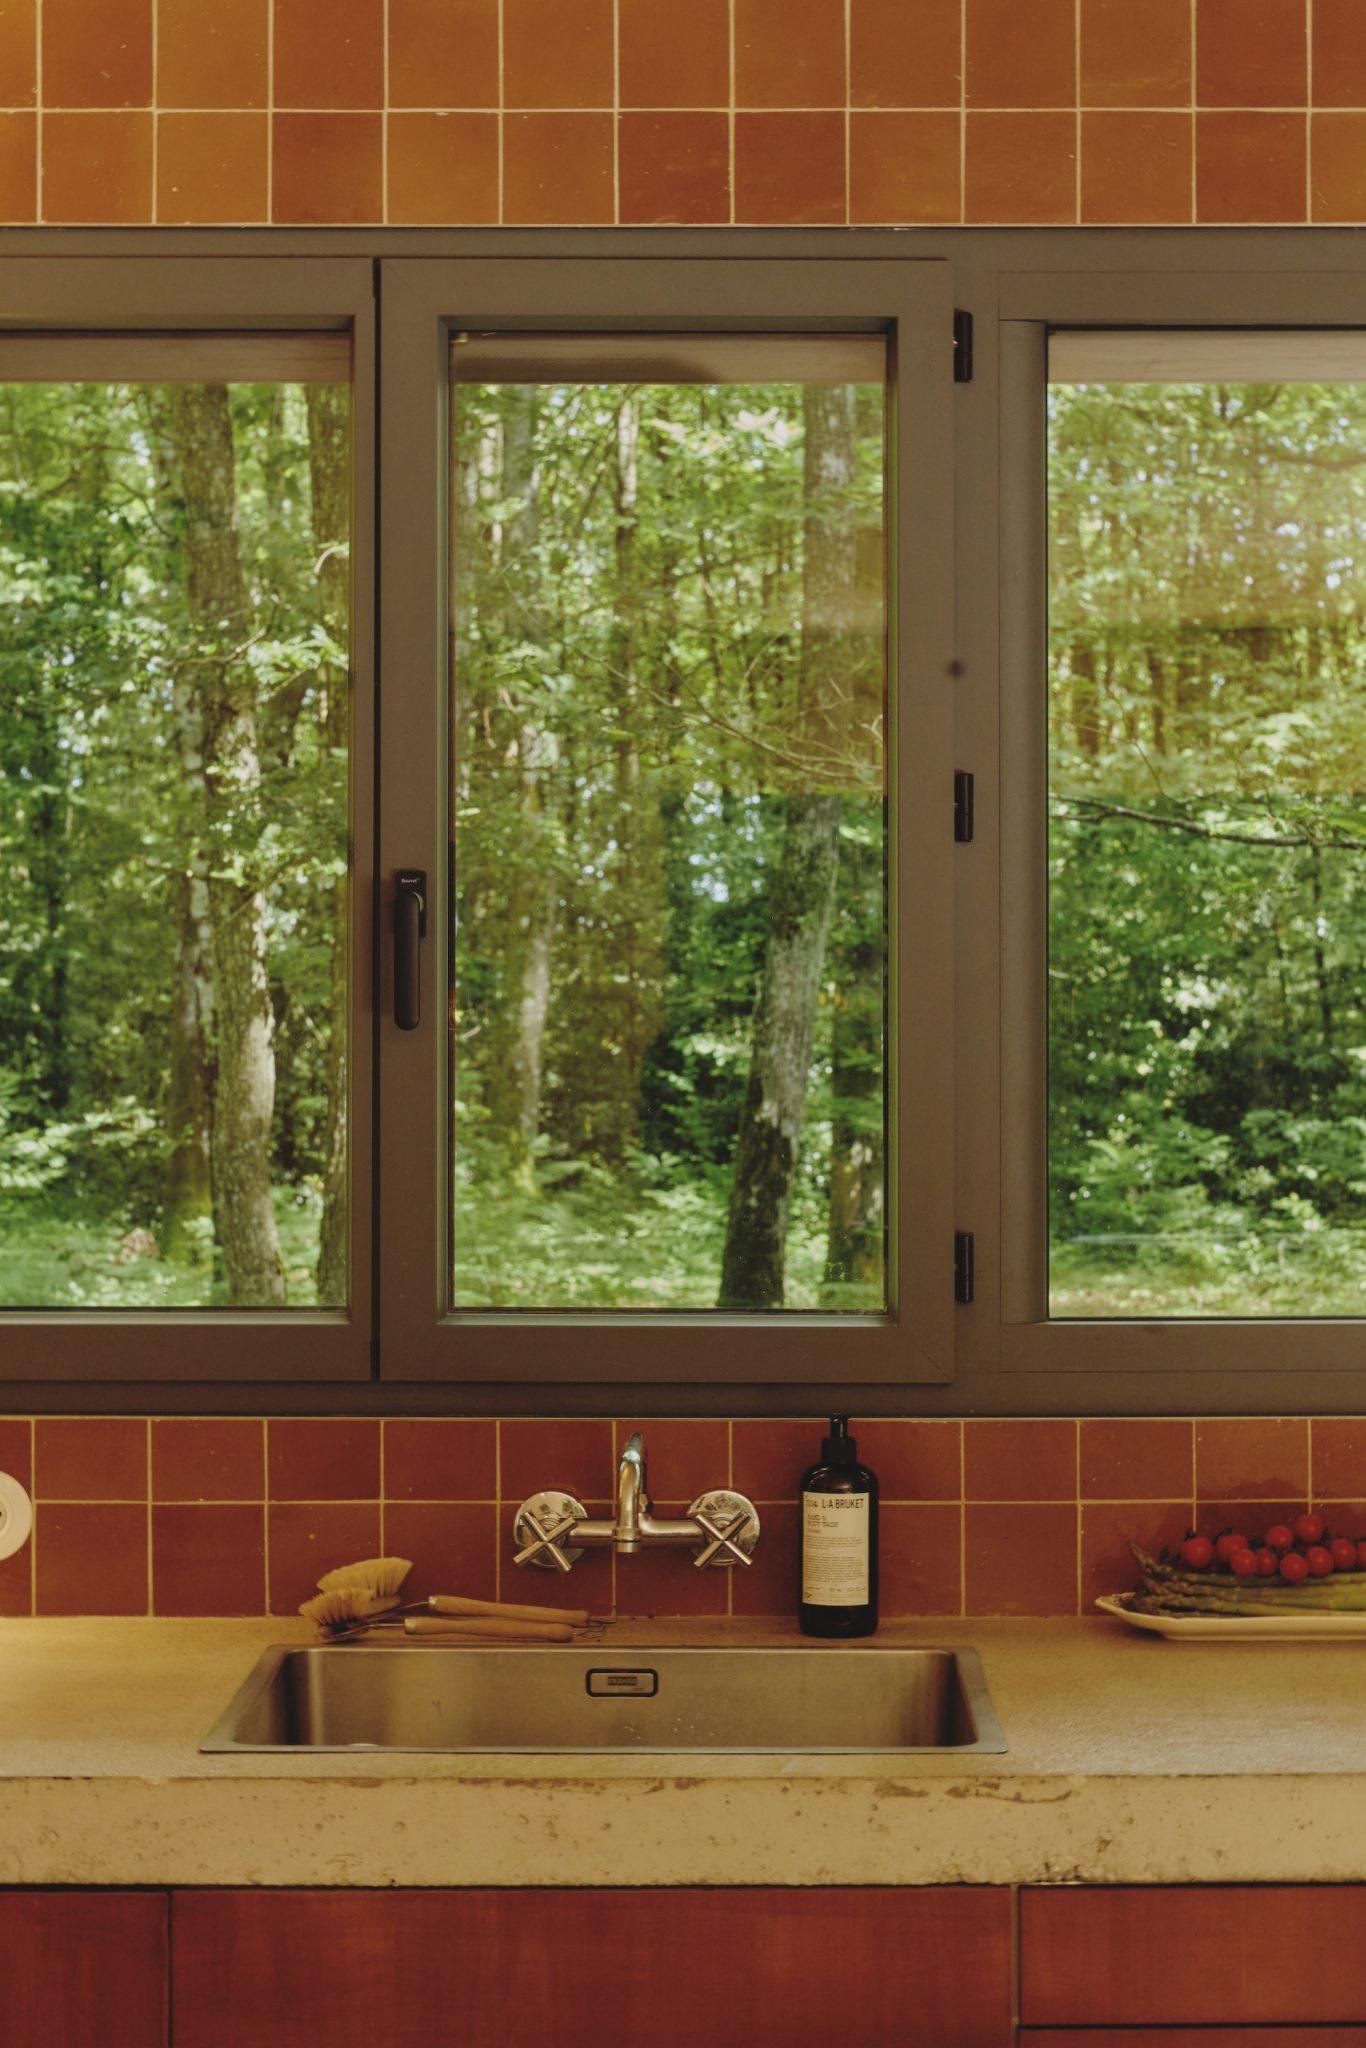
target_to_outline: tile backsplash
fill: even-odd
[[[822,1421],[655,1419],[644,1427],[658,1511],[676,1515],[707,1487],[731,1483],[758,1504],[764,1531],[750,1570],[697,1572],[681,1552],[586,1556],[569,1578],[513,1568],[510,1535],[516,1505],[539,1487],[562,1487],[602,1513],[631,1419],[272,1419],[56,1417],[0,1418],[0,1464],[35,1495],[35,1535],[25,1551],[0,1564],[0,1615],[291,1615],[325,1569],[383,1551],[413,1559],[409,1589],[558,1602],[625,1614],[790,1614],[795,1608],[796,1484],[819,1450]],[[1312,1501],[1350,1533],[1366,1533],[1366,1418],[887,1420],[857,1424],[861,1454],[878,1472],[882,1489],[882,1608],[887,1615],[1062,1615],[1088,1611],[1093,1595],[1130,1582],[1129,1537],[1153,1546],[1178,1539],[1196,1517],[1208,1528],[1236,1519],[1265,1524]]]
[[[160,224],[671,224],[1359,222],[1366,218],[1366,27],[1361,0],[168,0],[165,0],[0,0],[0,221]]]

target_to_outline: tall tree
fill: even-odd
[[[272,1200],[270,1162],[275,1080],[274,1019],[266,971],[265,902],[256,864],[257,810],[261,777],[255,684],[244,652],[249,613],[238,541],[237,480],[227,386],[183,383],[168,387],[166,412],[178,478],[188,604],[200,638],[194,671],[201,709],[210,858],[208,891],[216,996],[217,1066],[213,1129],[213,1181],[218,1233],[232,1303],[247,1306],[281,1306],[285,1300],[284,1274]]]
[[[349,755],[350,531],[351,394],[344,383],[310,383],[306,389],[312,516],[320,608],[333,653],[325,662],[321,682],[325,697],[322,720],[326,747],[334,761],[344,765]],[[348,1293],[347,1129],[349,1009],[349,875],[343,868],[330,887],[328,1025],[324,1075],[326,1111],[323,1200],[317,1268],[317,1298],[321,1305],[345,1305]]]
[[[718,1298],[722,1308],[773,1309],[784,1305],[786,1240],[792,1193],[798,1166],[820,988],[838,869],[842,795],[817,788],[795,790],[786,797],[783,842],[769,897],[767,942],[752,1025],[749,1075],[738,1137]],[[801,644],[796,731],[800,740],[834,766],[837,736],[854,693],[857,619],[857,533],[851,510],[857,452],[855,392],[851,386],[809,384],[804,388],[803,549]]]

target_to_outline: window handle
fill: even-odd
[[[427,927],[427,875],[425,870],[401,870],[396,873],[393,915],[394,964],[393,1012],[395,1025],[402,1030],[413,1030],[419,1026],[421,1009],[421,942]]]

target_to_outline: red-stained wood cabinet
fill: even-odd
[[[163,1892],[12,1889],[0,1889],[0,2041],[4,2048],[168,2048],[168,1898]]]
[[[605,2042],[637,2042],[658,2048],[744,2043],[746,2048],[790,2048],[804,2040],[829,2039],[850,2048],[1011,2048],[1013,2033],[1012,1900],[1006,1888],[797,1888],[678,1890],[183,1891],[173,1894],[174,2048],[463,2048],[602,2048]]]

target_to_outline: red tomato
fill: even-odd
[[[1293,1585],[1304,1582],[1309,1576],[1310,1568],[1304,1556],[1300,1553],[1292,1550],[1281,1557],[1279,1569],[1282,1578]]]
[[[1329,1548],[1335,1570],[1340,1571],[1352,1571],[1356,1569],[1358,1547],[1357,1543],[1349,1539],[1339,1537],[1331,1540]]]
[[[1325,1523],[1323,1517],[1315,1513],[1306,1513],[1298,1518],[1293,1525],[1294,1537],[1297,1542],[1306,1549],[1320,1544],[1325,1532]]]
[[[1264,1546],[1255,1551],[1258,1576],[1269,1577],[1276,1575],[1279,1569],[1279,1559],[1277,1553],[1271,1548]]]
[[[1250,1578],[1258,1574],[1257,1555],[1249,1548],[1233,1554],[1229,1561],[1232,1573],[1240,1578]]]
[[[1249,1538],[1240,1532],[1226,1531],[1217,1538],[1215,1545],[1215,1554],[1219,1562],[1228,1565],[1235,1554],[1249,1550],[1251,1546]]]
[[[1183,1542],[1180,1549],[1180,1555],[1183,1562],[1190,1570],[1207,1571],[1213,1564],[1215,1555],[1214,1546],[1207,1537],[1192,1535]]]
[[[1293,1530],[1288,1525],[1278,1524],[1266,1530],[1265,1545],[1275,1553],[1284,1553],[1293,1550],[1295,1539]]]
[[[1305,1553],[1305,1561],[1311,1575],[1322,1578],[1330,1575],[1334,1569],[1334,1562],[1330,1551],[1318,1544],[1309,1547]]]

